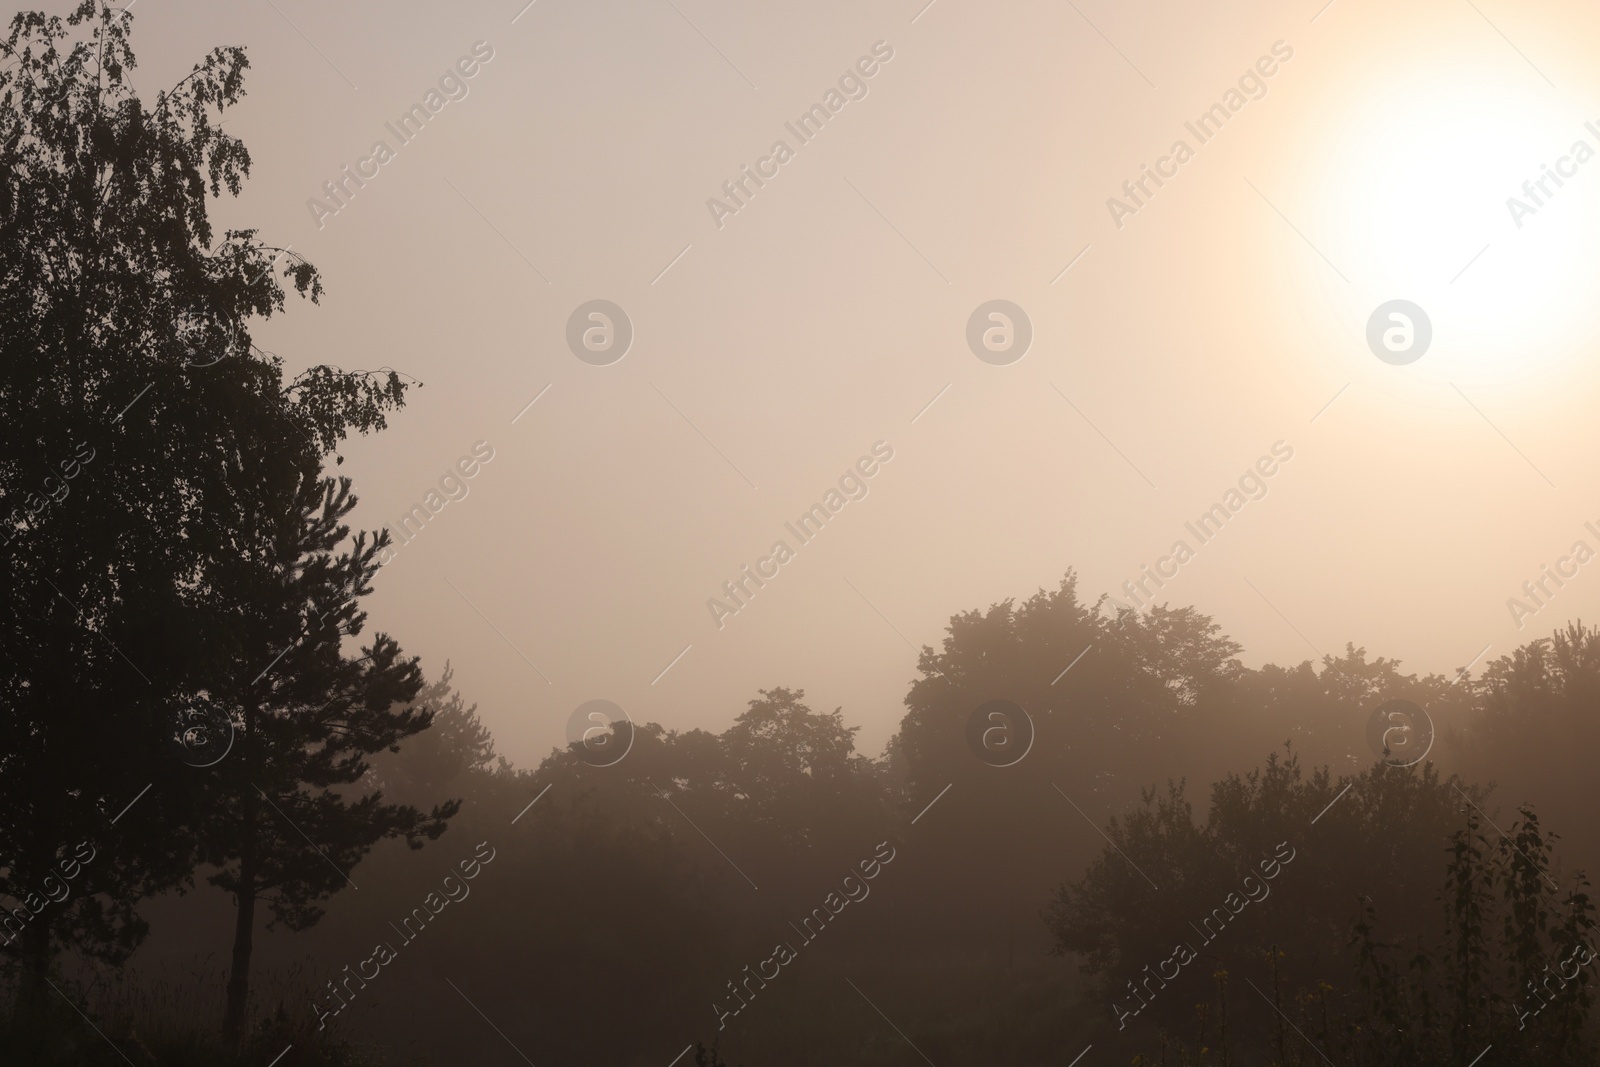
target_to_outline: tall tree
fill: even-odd
[[[236,920],[227,997],[225,1036],[236,1047],[245,1037],[257,903],[266,902],[272,922],[300,931],[319,921],[322,901],[353,882],[350,869],[379,840],[402,836],[414,849],[440,834],[460,802],[446,801],[425,814],[414,807],[386,802],[381,792],[353,788],[369,774],[371,754],[390,749],[430,726],[434,713],[411,705],[424,683],[416,659],[403,657],[395,640],[380,632],[355,657],[346,653],[346,639],[360,635],[366,619],[358,600],[369,593],[389,537],[387,532],[352,534],[345,520],[356,503],[349,479],[324,476],[321,447],[301,446],[297,473],[271,458],[239,454],[235,481],[244,510],[236,552],[217,568],[211,603],[219,632],[235,639],[233,675],[213,695],[238,712],[235,748],[220,764],[201,826],[201,858],[220,869],[209,879],[236,899]],[[299,417],[297,403],[283,414],[289,422]],[[315,440],[295,433],[289,440]]]
[[[4,950],[22,959],[18,998],[24,1017],[40,1008],[53,952],[62,944],[111,960],[125,955],[143,933],[133,902],[187,875],[193,850],[168,829],[194,784],[171,746],[174,709],[197,685],[195,580],[213,537],[206,488],[235,444],[229,417],[261,368],[238,324],[284,306],[270,255],[247,233],[231,233],[215,246],[205,212],[207,192],[237,191],[249,155],[212,120],[237,98],[243,52],[219,48],[146,110],[125,80],[133,64],[123,13],[85,1],[66,19],[27,12],[16,15],[0,48],[0,553],[7,578],[0,597],[0,893],[12,901]],[[73,877],[70,896],[50,891],[84,841],[95,857]],[[314,278],[293,263],[288,269],[304,292]]]
[[[1138,799],[1142,785],[1169,774],[1182,775],[1195,750],[1194,734],[1227,707],[1239,649],[1210,618],[1189,607],[1110,611],[1105,598],[1086,604],[1078,596],[1076,574],[1069,569],[1055,590],[1041,590],[1020,603],[1009,600],[952,616],[940,650],[924,646],[894,748],[896,768],[908,781],[907,817],[940,805],[918,830],[933,846],[908,852],[904,877],[938,881],[948,891],[907,906],[922,912],[911,920],[970,939],[974,948],[1012,952],[1018,943],[1042,939],[1036,920],[1039,888],[1062,880],[1097,851],[1102,840],[1087,822]],[[1014,838],[995,829],[1014,825],[1026,812],[1041,812],[1057,837],[1050,848],[1016,848]],[[988,747],[992,738],[1005,742],[1000,766],[987,764],[973,748],[976,741]],[[1020,709],[986,727],[983,710],[992,701],[1008,701]],[[980,914],[995,921],[966,920]]]
[[[197,856],[187,826],[210,831],[229,805],[205,799],[214,788],[238,796],[240,756],[255,754],[262,793],[291,805],[295,780],[323,790],[359,773],[360,753],[426,721],[415,716],[399,732],[373,716],[414,694],[415,668],[381,635],[365,660],[346,663],[329,635],[284,658],[307,677],[249,688],[237,676],[280,633],[293,595],[321,598],[330,633],[359,629],[359,613],[339,606],[365,589],[374,546],[358,544],[344,559],[326,546],[342,540],[349,486],[325,483],[321,466],[349,433],[379,430],[406,390],[399,377],[314,367],[287,379],[281,360],[252,346],[248,321],[283,311],[288,286],[316,301],[322,284],[311,265],[241,229],[215,236],[208,220],[209,198],[240,191],[251,157],[217,122],[243,96],[244,50],[218,47],[147,108],[127,80],[134,65],[128,11],[85,0],[65,19],[28,11],[13,17],[0,56],[0,546],[8,579],[0,589],[0,892],[13,902],[1,949],[22,959],[19,1007],[36,1015],[55,951],[63,945],[111,960],[126,955],[144,931],[134,907],[143,895],[190,879]],[[320,688],[336,726],[355,733],[295,762],[294,741],[263,724]],[[196,708],[216,708],[244,737],[219,770],[187,767],[180,741]],[[381,830],[402,832],[421,823],[374,800],[349,803],[307,790],[298,820],[309,833],[370,815]],[[316,886],[295,875],[282,905],[297,923],[311,918]],[[238,855],[212,834],[207,855]],[[71,894],[56,892],[70,868]]]

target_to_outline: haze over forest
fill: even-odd
[[[233,6],[76,0],[15,13],[0,40],[0,495],[8,603],[0,649],[0,1062],[261,1066],[572,1062],[711,1067],[799,1064],[1528,1065],[1596,1063],[1590,871],[1600,863],[1591,754],[1600,738],[1600,480],[1588,458],[1594,374],[1600,15],[1571,5],[1242,3],[1200,13],[1157,4],[720,7],[708,0]]]

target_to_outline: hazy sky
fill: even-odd
[[[426,384],[386,432],[346,450],[365,525],[395,524],[482,440],[494,454],[380,574],[369,611],[434,673],[448,658],[509,757],[528,765],[559,743],[573,708],[596,697],[673,728],[724,728],[759,687],[803,686],[813,707],[841,706],[874,752],[896,727],[919,645],[938,642],[950,614],[1052,586],[1074,566],[1087,600],[1119,588],[1184,540],[1195,550],[1160,596],[1213,614],[1253,663],[1298,661],[1352,640],[1420,671],[1454,671],[1489,645],[1490,658],[1600,605],[1600,561],[1583,565],[1519,631],[1506,602],[1581,540],[1600,551],[1600,480],[1594,472],[1596,229],[1600,200],[1600,132],[1597,13],[1574,2],[1305,0],[1200,6],[1142,2],[732,4],[715,0],[511,0],[443,5],[249,0],[228,6],[144,0],[133,10],[139,86],[152,98],[214,44],[249,46],[249,99],[227,121],[254,156],[253,180],[215,216],[303,253],[324,272],[324,306],[299,303],[255,334],[291,366],[396,367]],[[568,317],[595,298],[624,308],[635,334],[624,359],[592,366],[567,346]],[[968,318],[989,300],[1010,300],[1032,321],[1032,346],[1009,366],[982,361],[967,344]],[[1400,298],[1425,310],[1433,340],[1415,363],[1384,363],[1366,341],[1373,310]],[[808,545],[786,530],[879,443],[893,451]],[[1280,443],[1292,452],[1210,542],[1185,530]],[[782,539],[795,554],[719,629],[706,602]],[[392,154],[335,215],[307,205],[383,140]],[[447,82],[422,132],[403,145],[390,129],[480,42],[471,77]],[[770,174],[734,215],[707,207],[746,166]],[[807,143],[784,125],[831,101],[839,108]],[[1228,121],[1203,142],[1188,126],[1218,103]]]

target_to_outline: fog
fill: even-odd
[[[11,830],[8,891],[16,901],[151,778],[147,832],[33,950],[7,948],[19,1034],[44,961],[106,1027],[138,1030],[166,975],[220,1022],[230,965],[228,1055],[265,1065],[278,1035],[310,1063],[356,1062],[265,1025],[280,1001],[308,1031],[470,1062],[588,1062],[731,1063],[1113,1063],[1388,1063],[1331,1022],[1293,1045],[1276,1022],[1321,987],[1372,991],[1362,1032],[1449,1030],[1448,1049],[1385,1045],[1402,1062],[1462,1064],[1487,1043],[1512,1062],[1582,1062],[1595,1026],[1584,1007],[1526,1046],[1514,989],[1453,987],[1457,1017],[1407,1015],[1431,987],[1360,970],[1357,898],[1376,909],[1371,938],[1438,934],[1452,834],[1483,834],[1484,899],[1546,912],[1567,940],[1481,948],[1497,976],[1585,940],[1571,879],[1600,858],[1585,745],[1595,738],[1600,476],[1588,458],[1596,375],[1600,14],[1571,4],[1242,2],[1205,10],[1147,3],[717,5],[703,0],[201,5],[149,0],[69,27],[63,51],[115,24],[138,59],[112,76],[150,115],[214,47],[243,47],[242,81],[194,104],[249,151],[238,189],[187,190],[212,227],[180,226],[193,250],[246,230],[248,285],[177,299],[161,239],[118,199],[78,200],[69,151],[48,165],[27,153],[61,135],[22,84],[50,70],[15,22],[7,80],[5,484],[15,583],[6,697],[20,707],[0,746],[22,808],[72,796],[77,818]],[[348,478],[350,530],[389,534],[332,607],[308,593],[305,628],[280,630],[245,530],[279,513],[254,502],[221,534],[254,455],[287,515],[289,485]],[[326,863],[271,930],[238,920],[242,855],[202,826],[207,812],[257,818],[252,790],[361,814],[296,831]],[[472,896],[434,913],[459,928],[379,962],[386,992],[333,1012],[329,982],[449,872],[477,857]],[[283,770],[283,794],[244,775],[258,700],[288,713],[276,751],[353,744],[346,763]],[[278,363],[283,381],[343,381],[282,392],[295,430],[248,424],[231,367]],[[68,216],[135,249],[95,278],[134,278],[142,296],[99,306],[60,264],[97,247]],[[1252,871],[1246,935],[1183,961],[1171,945]],[[140,777],[175,712],[240,746]],[[80,438],[99,452],[51,509],[27,502]],[[295,727],[326,698],[390,715],[383,727]],[[1268,993],[1235,984],[1195,1031],[1188,1012],[1230,968]],[[839,885],[841,936],[794,927]],[[116,953],[92,947],[95,907],[129,922]],[[1128,1000],[1146,962],[1185,992]],[[239,987],[238,930],[255,933],[252,999]],[[770,964],[772,993],[741,998],[738,975]],[[145,361],[176,374],[139,406]],[[178,336],[214,316],[228,339]],[[376,791],[411,815],[352,806]]]
[[[217,207],[304,253],[326,275],[330,299],[264,327],[264,343],[294,365],[391,366],[425,383],[390,431],[350,448],[364,524],[393,525],[479,439],[500,460],[382,576],[370,610],[431,663],[451,659],[506,752],[525,763],[548,753],[577,703],[600,696],[671,728],[724,726],[756,686],[784,683],[851,710],[870,752],[890,736],[915,655],[895,633],[930,644],[951,611],[1049,587],[1072,564],[1090,591],[1114,594],[1279,439],[1298,453],[1273,490],[1162,592],[1212,613],[1261,663],[1369,641],[1418,670],[1448,671],[1522,638],[1504,603],[1595,520],[1593,478],[1570,440],[1594,377],[1580,349],[1589,327],[1594,264],[1581,233],[1597,203],[1579,187],[1517,230],[1503,202],[1585,130],[1583,45],[1595,22],[1576,10],[1505,15],[1495,23],[1562,88],[1554,89],[1472,8],[1439,4],[1395,14],[1357,4],[1299,11],[1259,3],[1206,12],[1016,4],[1002,13],[942,2],[921,13],[826,5],[787,12],[538,3],[511,24],[514,8],[141,9],[139,85],[166,86],[214,42],[250,46],[250,95],[227,123],[257,161],[244,194]],[[851,515],[742,617],[718,630],[704,602],[878,439],[894,444],[899,461]],[[316,222],[306,202],[357,160],[479,40],[495,58],[336,215]],[[1417,300],[1435,320],[1432,357],[1399,372],[1363,344],[1366,315],[1389,298]],[[637,330],[626,358],[603,369],[576,361],[563,339],[569,313],[594,297],[619,303]],[[977,361],[963,340],[972,309],[995,297],[1017,302],[1035,327],[1026,357],[1003,369]],[[785,129],[879,41],[894,54],[810,144]],[[1205,145],[1184,129],[1278,43],[1294,57]],[[1181,137],[1196,155],[1120,228],[1105,203]],[[795,158],[719,227],[705,203],[782,138]],[[1451,100],[1443,129],[1393,129],[1408,98]],[[1562,593],[1564,616],[1592,615],[1599,592],[1578,583]],[[1458,206],[1449,192],[1464,183],[1484,196]]]

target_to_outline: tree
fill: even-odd
[[[311,264],[240,229],[213,236],[207,198],[240,191],[251,161],[242,143],[220,130],[219,115],[241,99],[247,61],[242,48],[216,48],[147,109],[126,80],[134,64],[127,11],[85,0],[66,19],[21,12],[0,47],[0,484],[0,548],[9,578],[0,627],[0,891],[17,901],[5,950],[22,957],[19,1008],[35,1016],[58,944],[116,961],[143,936],[135,904],[152,891],[189,882],[197,854],[186,829],[229,810],[204,796],[224,776],[185,765],[180,742],[197,709],[212,708],[246,735],[239,752],[258,759],[271,732],[263,722],[321,686],[347,724],[373,721],[366,702],[410,698],[415,668],[380,634],[363,664],[343,663],[334,640],[310,641],[292,660],[309,673],[296,687],[275,682],[253,692],[236,677],[285,626],[289,590],[326,595],[333,627],[356,628],[357,614],[339,606],[364,588],[371,547],[334,557],[327,546],[349,504],[348,485],[330,490],[320,466],[348,433],[379,430],[406,390],[398,376],[313,367],[287,380],[281,360],[252,346],[247,322],[284,310],[287,285],[317,301],[322,283]],[[380,724],[328,747],[345,758],[265,761],[261,770],[294,766],[335,786],[392,727]],[[418,825],[374,801],[366,808],[316,796],[306,822],[372,813],[387,831]],[[283,907],[300,922],[315,910],[292,894],[316,888],[291,876]],[[48,901],[70,860],[81,877],[70,896]],[[254,617],[248,597],[271,589],[278,594]],[[81,842],[91,842],[92,863],[72,859]],[[263,775],[262,786],[281,789],[285,780]],[[213,833],[209,854],[229,854]]]
[[[1093,983],[1094,1006],[1115,1032],[1141,1025],[1173,1026],[1184,1017],[1214,971],[1237,971],[1271,954],[1275,974],[1281,958],[1289,980],[1307,986],[1325,978],[1346,989],[1355,981],[1346,949],[1353,903],[1363,896],[1412,929],[1430,919],[1429,896],[1444,874],[1441,846],[1459,824],[1462,807],[1483,803],[1486,791],[1440,775],[1430,762],[1402,769],[1377,762],[1358,775],[1333,777],[1325,767],[1306,776],[1293,755],[1286,759],[1270,757],[1264,768],[1213,783],[1207,819],[1197,825],[1181,784],[1145,791],[1141,807],[1105,827],[1110,843],[1082,876],[1059,887],[1046,913],[1057,954],[1076,953]]]
[[[467,705],[460,693],[453,688],[454,672],[448,660],[438,678],[422,687],[413,704],[432,713],[430,729],[410,739],[397,753],[375,753],[367,780],[371,786],[402,802],[421,805],[451,796],[460,797],[481,786],[481,777],[495,765],[496,755],[492,735],[477,714],[477,704]]]
[[[208,880],[235,896],[236,920],[224,1028],[229,1045],[237,1047],[245,1035],[256,904],[265,901],[273,921],[301,931],[322,918],[321,902],[350,883],[350,869],[379,840],[402,836],[413,849],[439,836],[460,802],[446,801],[424,814],[415,807],[385,802],[382,793],[346,789],[368,776],[370,755],[398,745],[431,725],[433,712],[410,705],[423,685],[417,661],[403,657],[395,640],[379,632],[358,659],[345,655],[344,641],[361,633],[366,619],[358,600],[368,594],[389,534],[354,535],[343,521],[356,504],[349,479],[322,476],[317,449],[305,449],[294,497],[270,475],[252,482],[254,464],[242,456],[241,483],[258,488],[250,513],[257,521],[217,590],[218,631],[239,637],[234,679],[220,688],[224,705],[240,709],[235,749],[220,765],[201,825],[201,858],[221,869]]]
[[[1509,832],[1490,838],[1482,832],[1483,821],[1475,811],[1451,838],[1449,865],[1440,899],[1446,919],[1441,937],[1414,937],[1409,958],[1403,968],[1394,958],[1401,945],[1378,940],[1378,908],[1364,905],[1352,940],[1360,964],[1362,999],[1361,1026],[1350,1029],[1351,1044],[1360,1050],[1362,1062],[1378,1065],[1442,1065],[1468,1062],[1491,1043],[1500,1062],[1519,1067],[1558,1067],[1594,1063],[1596,1044],[1590,1020],[1594,1009],[1595,911],[1584,875],[1575,872],[1564,892],[1552,876],[1553,835],[1542,830],[1533,809],[1523,806]]]
[[[1152,755],[1174,752],[1187,720],[1202,719],[1231,693],[1239,646],[1222,635],[1213,620],[1191,608],[1157,607],[1144,614],[1123,608],[1107,614],[1105,597],[1092,606],[1078,600],[1076,575],[1069,570],[1055,591],[1042,590],[1019,605],[1009,601],[952,616],[941,650],[923,649],[898,737],[917,796],[924,805],[950,781],[995,781],[969,750],[967,728],[974,710],[990,699],[1011,700],[1029,713],[1037,736],[1037,748],[1012,768],[1008,778],[1071,781],[1075,789],[1133,799],[1148,776]]]
[[[877,809],[877,783],[869,760],[854,753],[854,736],[860,727],[845,727],[842,712],[816,713],[803,703],[804,691],[778,687],[761,693],[719,738],[726,761],[724,789],[728,816],[741,822],[752,839],[765,839],[768,849],[781,844],[788,851],[838,845],[843,831],[854,824],[864,835],[872,832],[870,815]]]
[[[1069,570],[1055,590],[1041,590],[1019,604],[1009,600],[952,616],[941,649],[924,648],[897,738],[894,761],[910,786],[906,819],[939,804],[917,829],[930,846],[907,856],[905,877],[941,885],[944,891],[916,904],[928,929],[961,930],[977,950],[1013,952],[1017,938],[1041,940],[1037,913],[1047,891],[1099,851],[1101,840],[1084,818],[1102,821],[1105,812],[1136,801],[1146,781],[1182,774],[1180,761],[1191,767],[1196,735],[1214,726],[1232,698],[1238,648],[1211,619],[1189,607],[1107,611],[1106,599],[1087,605],[1078,599],[1076,575]],[[993,700],[1010,701],[1027,715],[1007,727],[1007,742],[1016,744],[1014,764],[989,766],[974,751],[970,725],[981,708]],[[1030,817],[1038,812],[1050,847],[1018,848],[1014,835],[996,831]]]
[[[249,156],[212,118],[237,99],[243,52],[218,48],[148,111],[125,82],[133,62],[123,13],[85,1],[64,20],[26,11],[15,16],[0,51],[0,539],[6,577],[0,614],[0,890],[13,901],[5,949],[23,960],[17,1003],[24,1018],[38,1014],[53,953],[60,943],[110,961],[126,955],[144,932],[133,905],[141,896],[186,877],[193,850],[169,825],[184,818],[194,783],[172,747],[175,708],[198,684],[196,577],[214,543],[206,488],[236,444],[229,418],[261,366],[238,327],[243,317],[281,309],[284,297],[267,254],[248,232],[230,233],[213,248],[205,195],[237,190]],[[83,841],[93,853],[62,900],[49,900]],[[292,261],[286,269],[304,293],[314,279]]]
[[[1319,672],[1309,659],[1289,668],[1266,663],[1258,670],[1242,672],[1238,679],[1234,733],[1249,730],[1248,743],[1271,743],[1289,739],[1298,753],[1313,764],[1327,763],[1351,774],[1365,767],[1377,753],[1370,748],[1367,730],[1369,715],[1387,699],[1406,699],[1425,708],[1441,735],[1469,708],[1473,698],[1472,686],[1461,676],[1454,680],[1438,675],[1402,674],[1399,661],[1381,656],[1368,660],[1366,649],[1347,643],[1343,657],[1323,655]],[[1414,739],[1420,748],[1430,746],[1435,739],[1417,734]],[[1442,755],[1442,745],[1431,754]]]
[[[1473,687],[1478,710],[1456,737],[1455,751],[1464,764],[1485,777],[1491,774],[1520,802],[1527,801],[1566,830],[1565,855],[1582,866],[1600,863],[1600,829],[1592,815],[1600,796],[1589,758],[1600,738],[1600,631],[1579,621],[1532,641],[1489,663]]]

